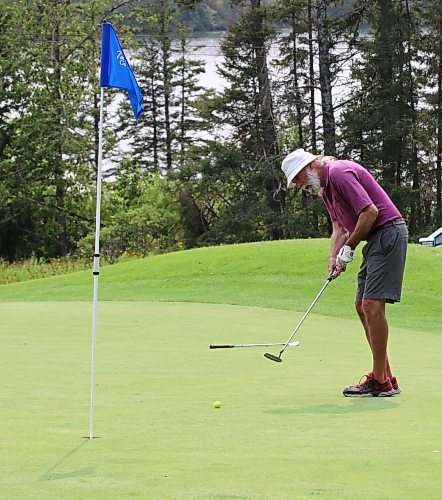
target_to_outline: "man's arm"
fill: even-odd
[[[333,277],[338,277],[341,273],[345,271],[347,263],[353,261],[353,251],[362,239],[366,238],[374,223],[378,215],[378,210],[374,204],[370,204],[362,210],[358,218],[356,226],[353,232],[346,240],[338,251],[337,255],[332,254],[335,259],[336,270]],[[335,249],[332,243],[332,250],[336,250]],[[330,264],[333,262],[330,259]],[[337,238],[337,240],[342,241]]]
[[[367,236],[376,220],[378,216],[378,209],[373,203],[364,208],[359,215],[356,226],[354,230],[348,239],[345,244],[351,247],[352,250],[354,250],[360,242]]]
[[[343,245],[345,245],[348,240],[349,236],[349,232],[337,221],[332,223],[333,229],[331,237],[331,248],[329,262],[329,271],[331,274],[336,266],[336,257],[339,251]]]
[[[331,248],[329,264],[329,271],[331,274],[336,266],[335,277],[337,277],[346,270],[345,264],[340,264],[336,258],[341,249],[344,250],[344,245],[348,247],[346,251],[354,250],[359,243],[367,236],[378,216],[378,210],[374,204],[370,204],[362,210],[358,218],[356,226],[351,236],[339,222],[333,222],[333,231],[331,239]],[[353,260],[352,254],[350,259]]]

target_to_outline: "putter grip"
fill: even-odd
[[[334,279],[337,269],[335,265],[333,268],[333,269],[328,278],[327,281],[330,282]]]
[[[231,348],[235,347],[232,345],[210,345],[209,348],[212,349]]]

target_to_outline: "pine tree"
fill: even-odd
[[[295,1],[279,3],[275,10],[276,21],[286,27],[287,33],[282,32],[277,43],[279,54],[275,59],[274,65],[276,69],[277,82],[275,95],[278,114],[279,139],[282,152],[287,153],[297,148],[304,148],[310,151],[316,152],[316,117],[314,89],[314,54],[311,10],[308,4]],[[290,237],[300,234],[291,221],[296,220],[299,225],[302,218],[302,226],[307,227],[312,231],[307,235],[319,234],[319,214],[321,207],[316,197],[304,192],[287,192],[289,200],[285,213],[285,236]]]
[[[415,233],[420,216],[419,188],[420,176],[417,159],[421,140],[418,133],[418,112],[419,84],[418,73],[411,61],[418,61],[415,38],[420,29],[418,11],[406,12],[406,4],[393,0],[377,0],[371,3],[366,15],[370,26],[371,37],[362,38],[358,44],[362,58],[353,64],[352,75],[358,84],[351,96],[351,101],[343,114],[343,135],[346,152],[366,166],[377,176],[410,223],[411,232]]]
[[[426,27],[423,38],[423,48],[425,55],[427,69],[425,76],[427,90],[425,96],[427,112],[426,116],[427,130],[427,137],[436,137],[436,143],[433,148],[428,150],[429,167],[434,173],[430,175],[425,187],[425,224],[430,227],[433,222],[438,226],[442,226],[442,2],[438,0],[431,0],[424,11],[424,22]],[[435,215],[433,219],[433,206]],[[435,169],[431,168],[435,164]]]
[[[308,21],[306,8],[295,1],[280,3],[275,12],[276,21],[287,26],[287,34],[281,34],[278,40],[278,47],[279,53],[273,64],[276,70],[275,101],[278,111],[278,121],[283,129],[283,135],[287,137],[289,149],[309,147],[311,142],[307,120],[309,113],[309,102],[308,98],[309,86],[308,58],[309,54],[307,49],[302,45],[303,37],[307,30]]]
[[[182,168],[189,155],[190,150],[199,144],[202,144],[202,132],[208,128],[208,125],[203,123],[198,110],[198,101],[204,93],[204,89],[198,81],[198,76],[205,72],[203,61],[195,59],[188,55],[194,50],[190,44],[190,38],[191,30],[182,27],[178,32],[178,37],[177,58],[174,65],[174,76],[172,80],[172,87],[174,88],[176,112],[175,113],[176,119],[174,129],[174,135],[177,145],[177,158],[178,168]]]
[[[191,31],[177,23],[178,12],[174,3],[170,0],[162,0],[155,4],[144,6],[137,12],[137,16],[148,21],[148,31],[141,36],[134,54],[136,72],[139,84],[143,91],[144,114],[138,124],[134,124],[128,105],[124,101],[120,129],[124,133],[123,137],[129,141],[130,150],[126,157],[132,164],[134,170],[140,169],[146,174],[157,172],[170,176],[183,165],[188,152],[201,136],[201,131],[208,127],[202,122],[196,105],[204,90],[198,82],[199,75],[204,72],[203,62],[191,57],[192,49],[190,43]]]
[[[266,9],[261,6],[260,0],[251,0],[249,6],[244,12],[239,21],[231,26],[222,45],[224,60],[219,72],[228,84],[217,104],[217,113],[222,116],[223,122],[232,127],[232,141],[240,145],[245,161],[244,170],[250,169],[250,182],[253,187],[255,182],[259,184],[253,189],[264,190],[267,206],[270,211],[266,217],[269,221],[269,237],[275,239],[283,237],[282,224],[277,222],[284,212],[285,196],[282,186],[278,139],[274,111],[273,96],[268,64],[268,45],[274,34],[273,28],[268,26]]]

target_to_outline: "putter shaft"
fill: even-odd
[[[259,347],[264,346],[269,347],[267,346],[285,345],[283,346],[288,345],[292,347],[295,347],[299,345],[299,342],[295,341],[296,342],[288,343],[266,343],[258,344],[260,343],[252,344],[242,344],[214,345],[210,345],[209,348],[212,349],[235,348],[240,347]]]
[[[284,346],[280,352],[278,356],[274,355],[270,353],[266,353],[263,355],[267,358],[277,362],[283,362],[281,357],[285,350],[288,345],[290,345],[290,342],[316,303],[324,291],[333,279],[336,271],[334,270],[329,276],[310,306],[307,310],[294,330],[288,339],[286,343],[282,344]]]

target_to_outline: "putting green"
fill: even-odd
[[[392,328],[389,353],[404,394],[394,398],[347,399],[341,396],[342,387],[354,382],[370,367],[370,359],[358,321],[318,316],[312,313],[299,331],[300,347],[287,349],[282,364],[273,363],[262,356],[266,350],[277,353],[278,348],[251,348],[209,351],[209,343],[284,342],[302,315],[298,313],[266,308],[205,304],[126,302],[100,302],[97,345],[95,430],[96,440],[83,439],[89,431],[91,303],[80,302],[0,303],[2,404],[0,410],[1,431],[0,497],[5,499],[146,498],[306,498],[316,494],[326,498],[439,498],[442,487],[442,399],[438,381],[442,358],[438,333]],[[223,402],[220,410],[212,407],[215,400]]]

